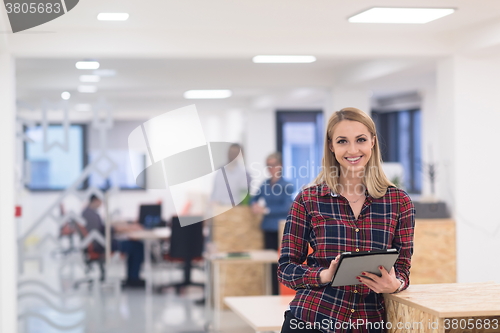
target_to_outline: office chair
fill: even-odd
[[[78,252],[79,248],[75,244],[74,240],[74,236],[78,235],[78,231],[75,225],[76,221],[70,219],[63,223],[59,230],[59,239],[67,239],[69,244],[69,248],[60,248],[54,251],[53,250],[53,254],[60,254],[64,256],[68,256],[74,252]],[[60,215],[62,218],[65,214],[64,204],[63,206],[62,202],[59,206]]]
[[[85,267],[85,274],[88,276],[84,278],[75,282],[73,285],[76,290],[79,286],[84,283],[88,283],[91,287],[94,280],[87,275],[92,271],[92,267],[95,262],[98,266],[100,271],[100,277],[99,279],[101,282],[105,280],[105,269],[104,265],[105,261],[105,253],[99,250],[97,246],[95,241],[91,242],[82,250],[84,259]],[[88,234],[87,228],[76,222],[73,221],[74,227],[79,235],[82,242]]]
[[[195,223],[184,227],[180,226],[179,217],[173,216],[171,224],[172,231],[171,234],[170,247],[168,253],[164,256],[164,260],[172,262],[183,262],[183,281],[176,283],[162,285],[155,288],[158,292],[161,292],[167,288],[174,287],[178,295],[180,292],[181,288],[192,285],[204,287],[204,283],[198,283],[191,281],[191,270],[193,267],[193,262],[202,260],[203,249],[204,245],[203,226],[202,222]]]

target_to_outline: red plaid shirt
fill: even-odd
[[[296,295],[290,305],[293,316],[303,321],[317,324],[315,328],[325,332],[366,332],[368,325],[348,326],[347,323],[364,321],[381,322],[385,315],[383,295],[374,292],[364,285],[355,285],[339,287],[332,287],[328,284],[321,284],[319,275],[322,270],[329,267],[331,261],[339,254],[343,252],[367,251],[380,249],[397,248],[400,254],[395,264],[395,275],[404,282],[403,290],[409,286],[409,272],[413,247],[414,221],[414,206],[408,195],[401,189],[390,187],[382,198],[376,199],[368,195],[357,219],[355,217],[346,198],[333,193],[327,185],[323,183],[302,190],[295,199],[290,210],[285,227],[281,248],[281,255],[279,261],[278,278],[281,283],[296,290]],[[314,251],[307,257],[309,243]],[[307,264],[302,263],[307,259]]]

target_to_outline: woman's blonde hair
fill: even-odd
[[[336,193],[341,192],[339,181],[340,173],[340,165],[331,151],[330,146],[335,126],[343,120],[347,120],[359,122],[366,126],[374,139],[374,145],[372,149],[372,155],[365,168],[363,179],[363,183],[368,191],[369,195],[375,198],[379,198],[385,195],[388,187],[395,185],[389,181],[382,168],[382,161],[378,141],[376,137],[376,129],[373,120],[364,112],[356,108],[348,107],[334,113],[330,118],[328,122],[324,146],[324,154],[322,162],[322,169],[315,181],[318,184],[324,182]]]

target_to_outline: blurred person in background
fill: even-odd
[[[227,206],[229,205],[234,206],[240,203],[247,195],[251,179],[245,168],[237,158],[241,150],[241,154],[243,158],[243,150],[242,146],[236,143],[232,143],[228,150],[228,160],[226,165],[222,166],[215,166],[220,167],[222,172],[218,172],[215,178],[211,199],[212,203]],[[231,194],[228,193],[228,184],[230,184]]]
[[[142,226],[137,223],[132,223],[112,228],[111,245],[111,251],[118,251],[127,255],[127,277],[122,286],[135,287],[143,287],[145,284],[144,280],[140,279],[140,271],[144,258],[144,247],[142,241],[138,241],[129,239],[118,240],[114,238],[115,232],[125,234],[132,231],[143,230]],[[93,194],[90,198],[88,206],[83,210],[82,215],[86,222],[86,228],[88,232],[96,229],[104,238],[105,234],[105,226],[98,211],[103,202],[100,198]],[[104,255],[105,251],[105,247],[94,241],[94,251],[95,251]]]
[[[264,248],[278,250],[278,235],[279,221],[286,219],[292,203],[291,195],[294,191],[293,185],[282,177],[282,158],[280,153],[277,152],[269,155],[266,159],[266,166],[271,177],[263,182],[256,195],[251,198],[251,208],[254,213],[263,215],[261,226],[264,238]],[[278,295],[277,264],[273,264],[272,271],[273,277],[272,286],[274,295]]]

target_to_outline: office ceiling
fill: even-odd
[[[454,14],[424,25],[352,24],[347,22],[347,17],[373,6],[401,6],[401,0],[376,1],[372,0],[345,1],[331,0],[222,1],[190,0],[180,1],[82,0],[73,10],[58,19],[22,33],[0,33],[0,49],[8,50],[17,57],[17,75],[18,99],[34,103],[42,97],[57,99],[64,90],[73,92],[72,103],[91,102],[103,96],[113,102],[116,110],[137,114],[137,109],[144,109],[144,115],[187,103],[181,96],[186,89],[234,89],[234,96],[224,101],[207,101],[200,103],[215,109],[266,105],[261,102],[271,95],[277,103],[321,104],[325,94],[338,85],[357,87],[373,90],[375,94],[388,94],[403,90],[414,89],[433,80],[435,60],[459,52],[475,56],[495,55],[500,53],[500,1],[486,0],[404,0],[404,7],[452,7],[458,9]],[[97,85],[99,90],[97,94],[76,93],[80,71],[74,68],[74,62],[86,58],[99,59],[102,68],[117,70],[117,76],[102,79]],[[318,57],[317,63],[290,65],[256,65],[250,60],[256,54],[312,54]],[[131,18],[125,22],[101,22],[96,19],[98,12],[129,12]],[[0,11],[0,30],[7,31],[5,12]]]

